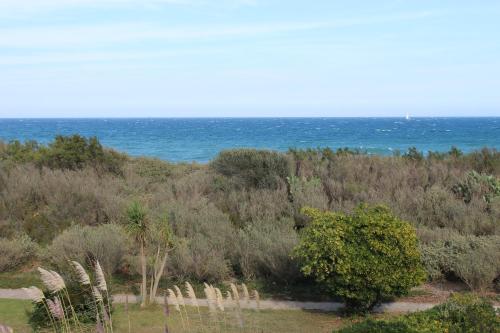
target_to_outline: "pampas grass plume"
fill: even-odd
[[[173,304],[175,308],[178,312],[182,311],[180,309],[179,303],[176,296],[175,292],[171,289],[169,287],[168,291],[169,297],[170,297],[172,301],[172,306]]]
[[[240,299],[239,295],[238,290],[235,284],[231,282],[230,287],[231,288],[234,300],[238,302],[238,304]]]
[[[96,301],[101,302],[103,302],[103,297],[99,289],[100,288],[93,286],[95,287],[92,287],[93,294],[96,300]]]
[[[107,291],[107,286],[105,277],[102,269],[100,265],[99,261],[96,260],[95,266],[95,270],[97,283],[97,287],[102,291]]]
[[[216,303],[217,307],[220,311],[224,312],[224,300],[222,294],[222,293],[219,288],[215,288],[216,299]]]
[[[180,289],[177,285],[174,285],[174,289],[176,293],[177,299],[179,303],[179,305],[184,306],[185,306],[185,303],[183,295]]]
[[[64,317],[64,311],[62,307],[61,303],[58,297],[56,297],[54,301],[47,299],[47,305],[52,316],[57,319],[63,319]]]
[[[12,328],[8,326],[0,324],[0,333],[12,333],[14,332]]]
[[[185,285],[186,285],[187,295],[191,301],[191,305],[198,307],[198,301],[194,290],[192,286],[189,282],[186,282]]]
[[[242,287],[244,299],[247,304],[249,303],[250,297],[249,292],[246,285],[243,282],[241,285]]]
[[[56,293],[65,288],[65,284],[64,281],[61,276],[57,273],[53,271],[49,271],[44,269],[38,266],[38,270],[41,276],[41,279],[44,284],[51,293]]]
[[[75,261],[71,261],[71,262],[75,269],[77,273],[79,281],[81,285],[90,285],[91,283],[90,278],[86,271],[81,264]]]
[[[34,286],[33,286],[29,288],[22,288],[27,294],[31,300],[35,303],[42,303],[45,298],[44,294],[43,293],[40,289]]]

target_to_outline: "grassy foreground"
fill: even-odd
[[[244,311],[245,329],[241,330],[234,325],[234,320],[230,313],[226,313],[226,325],[222,317],[220,326],[214,327],[209,331],[206,326],[200,326],[199,318],[195,312],[189,314],[191,330],[185,330],[191,332],[197,332],[201,331],[208,332],[282,332],[330,332],[334,329],[339,328],[351,321],[340,317],[334,313],[313,312],[289,310],[263,310],[259,312],[251,311]],[[159,333],[164,332],[164,315],[162,307],[154,306],[144,310],[134,305],[129,308],[131,332],[136,333]],[[13,328],[15,332],[31,332],[31,328],[27,324],[28,318],[26,312],[31,309],[31,302],[27,301],[0,299],[0,322]],[[113,317],[115,332],[129,332],[128,321],[124,305],[116,305],[116,310]],[[167,322],[170,332],[184,332],[181,318],[172,308]],[[207,317],[207,313],[201,313],[205,321]]]

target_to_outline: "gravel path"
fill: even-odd
[[[342,303],[334,302],[312,302],[290,301],[268,300],[260,300],[260,309],[287,310],[308,310],[331,311],[339,310],[343,305]],[[431,308],[437,304],[433,303],[392,302],[394,303],[385,303],[375,309],[376,312],[385,312],[402,313],[419,311]],[[19,289],[0,289],[0,298],[9,299],[29,299],[23,290]],[[125,303],[127,300],[127,296],[123,294],[119,294],[112,296],[115,303]],[[253,300],[248,302],[240,301],[242,308],[255,308],[257,304]],[[132,295],[128,295],[128,302],[135,303],[139,301],[139,297]],[[199,299],[198,301],[200,306],[207,306],[207,299]],[[157,301],[159,303],[163,303],[163,298],[158,296]],[[190,305],[190,301],[186,299],[186,304]]]

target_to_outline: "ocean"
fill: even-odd
[[[57,134],[69,135],[77,133],[84,136],[97,136],[103,145],[107,146],[134,156],[149,156],[171,161],[200,162],[207,162],[223,149],[250,147],[285,151],[291,148],[306,148],[329,147],[334,149],[345,147],[360,149],[369,154],[391,155],[398,150],[402,152],[413,146],[422,151],[448,151],[453,145],[466,152],[487,147],[500,149],[500,117],[484,118],[415,118],[407,120],[403,118],[172,118],[80,119],[0,119],[0,140],[36,140],[42,143],[50,142]]]

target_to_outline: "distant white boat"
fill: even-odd
[[[405,118],[406,120],[410,120],[410,116],[408,112],[407,111]]]

